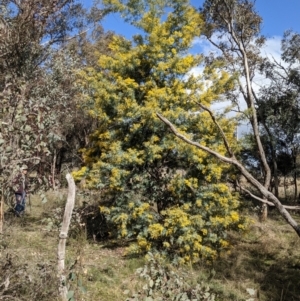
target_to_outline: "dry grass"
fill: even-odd
[[[270,219],[264,224],[259,223],[254,214],[252,218],[255,220],[246,234],[231,233],[232,248],[211,266],[200,264],[188,270],[189,278],[196,282],[205,281],[218,295],[217,300],[223,301],[246,300],[250,298],[247,292],[249,288],[259,290],[259,301],[300,301],[300,258],[299,239],[294,232],[280,217],[272,213]],[[28,205],[27,212],[24,218],[17,218],[6,214],[5,233],[0,239],[0,265],[2,269],[7,259],[7,254],[11,255],[14,268],[26,266],[26,275],[22,278],[25,286],[19,296],[17,288],[10,293],[20,300],[45,300],[54,301],[57,287],[56,276],[56,257],[58,238],[58,232],[54,230],[49,232],[42,221],[44,216],[57,206],[62,204],[65,199],[58,194],[49,194],[49,203],[41,204],[38,196],[31,199],[31,211]],[[68,268],[73,267],[70,271],[76,276],[73,281],[69,281],[70,288],[76,291],[76,300],[116,301],[125,300],[124,291],[128,289],[133,292],[140,288],[142,284],[135,274],[135,269],[143,265],[144,260],[140,258],[123,258],[124,246],[114,244],[87,242],[84,231],[75,238],[68,239],[66,264]],[[81,287],[85,287],[86,293],[81,292]],[[1,295],[3,289],[0,285],[0,301]],[[0,277],[4,273],[0,270]],[[300,221],[299,216],[294,217]]]
[[[134,291],[138,285],[139,280],[135,274],[135,270],[144,264],[144,259],[126,259],[123,257],[124,247],[116,246],[111,243],[108,247],[104,244],[87,241],[83,230],[81,234],[77,234],[76,238],[69,238],[67,244],[66,265],[75,276],[73,281],[69,281],[70,289],[75,290],[76,294],[76,300],[84,300],[88,301],[92,300],[107,301],[120,300],[121,295],[125,299],[123,292],[126,288]],[[32,198],[31,203],[31,208],[27,205],[27,212],[24,217],[20,218],[7,213],[4,230],[4,235],[0,236],[0,266],[6,265],[6,257],[11,255],[14,267],[18,267],[21,271],[24,264],[29,274],[23,279],[19,278],[21,285],[28,286],[29,290],[44,289],[39,285],[29,282],[28,275],[32,278],[40,278],[39,274],[41,266],[46,267],[52,275],[51,282],[52,292],[56,292],[57,283],[56,280],[56,259],[58,239],[58,232],[55,228],[51,231],[47,231],[47,225],[43,222],[43,218],[48,215],[52,209],[62,204],[64,198],[57,198],[57,195],[50,195],[48,203],[42,204],[37,196]],[[18,291],[14,290],[10,297],[16,297],[16,300],[40,300],[40,295],[35,299],[28,293],[24,292],[20,295]],[[43,300],[54,301],[52,293],[49,297],[49,300],[46,296]],[[1,277],[0,280],[0,300],[6,300],[1,298]]]
[[[223,296],[221,300],[247,300],[247,295],[246,290],[250,288],[258,290],[260,301],[296,301],[300,300],[300,260],[299,239],[291,227],[284,222],[279,216],[273,214],[264,224],[261,224],[256,217],[253,217],[253,223],[248,232],[242,236],[235,233],[230,234],[233,246],[229,253],[223,255],[214,265],[217,274],[211,282],[211,286],[218,288]],[[300,220],[299,215],[294,218]]]

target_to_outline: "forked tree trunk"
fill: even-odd
[[[66,285],[65,262],[66,240],[68,235],[69,227],[74,206],[75,202],[75,196],[76,188],[74,180],[70,174],[66,174],[66,178],[68,182],[68,194],[62,225],[61,230],[59,236],[58,253],[58,266],[59,288],[59,293],[63,301],[68,301],[67,293],[68,295],[68,290]]]
[[[274,187],[275,191],[274,193],[277,198],[279,197],[279,181],[278,176],[277,163],[275,159],[273,163],[274,171]]]

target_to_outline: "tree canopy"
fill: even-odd
[[[72,136],[74,126],[78,124],[76,116],[78,109],[76,103],[78,92],[78,87],[74,85],[78,66],[78,58],[65,46],[71,36],[78,32],[90,22],[87,14],[81,4],[71,1],[38,1],[34,0],[18,1],[2,1],[0,7],[0,96],[1,102],[0,121],[0,145],[1,195],[8,201],[11,191],[11,179],[18,172],[21,165],[25,163],[29,166],[29,172],[34,171],[36,185],[40,187],[42,183],[49,184],[49,176],[50,182],[54,183],[55,166],[59,164],[63,156],[64,149],[69,149],[70,136]],[[32,185],[32,190],[36,186]]]
[[[138,243],[130,245],[129,252],[144,252],[158,249],[170,256],[177,262],[196,262],[202,257],[214,258],[219,250],[227,246],[226,233],[227,229],[244,229],[244,222],[237,210],[239,202],[237,198],[225,183],[228,168],[205,153],[174,138],[157,117],[155,112],[161,112],[176,124],[182,133],[200,140],[206,144],[212,144],[214,149],[223,154],[227,153],[215,124],[209,119],[209,113],[201,108],[200,102],[208,107],[220,98],[220,94],[233,87],[233,79],[225,72],[221,72],[217,65],[206,67],[201,75],[195,75],[195,68],[202,66],[202,56],[187,53],[194,38],[199,36],[203,22],[198,12],[185,1],[178,1],[173,3],[167,15],[157,10],[150,10],[135,15],[135,22],[143,32],[135,36],[132,42],[116,35],[110,45],[111,55],[99,55],[98,66],[85,69],[81,75],[81,83],[90,93],[84,105],[89,110],[90,116],[98,121],[98,127],[90,137],[90,146],[82,150],[85,166],[79,171],[74,173],[76,178],[85,177],[87,187],[100,189],[102,198],[108,201],[106,206],[101,209],[107,216],[108,220],[117,226],[116,236],[127,238],[136,238]],[[223,134],[235,145],[235,122],[223,116],[216,117],[224,130]]]

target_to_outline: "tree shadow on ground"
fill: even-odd
[[[213,266],[216,273],[215,279],[219,281],[228,281],[236,291],[246,292],[248,288],[255,289],[259,292],[259,301],[300,301],[300,256],[299,239],[296,234],[289,225],[280,221],[276,218],[270,218],[266,223],[262,224],[257,221],[252,225],[248,232],[243,235],[236,233],[232,233],[231,238],[232,247],[228,253],[220,257]],[[244,300],[237,297],[235,300]]]
[[[300,264],[292,265],[288,259],[285,261],[281,261],[277,262],[269,267],[261,284],[261,289],[264,293],[268,300],[273,301],[279,300],[286,301],[300,301]]]

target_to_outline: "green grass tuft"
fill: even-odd
[[[213,292],[217,293],[217,301],[243,301],[251,298],[248,291],[252,289],[258,296],[256,300],[265,301],[300,301],[300,256],[299,239],[290,226],[285,223],[277,214],[273,213],[268,221],[262,224],[253,214],[253,223],[246,233],[230,233],[231,249],[223,252],[220,258],[210,265],[204,262],[192,267],[184,267],[186,276],[193,283],[207,283]],[[58,232],[58,228],[48,228],[44,218],[51,215],[55,208],[63,205],[66,198],[66,191],[61,199],[58,193],[48,193],[48,203],[42,204],[38,196],[31,197],[31,208],[27,205],[27,212],[23,218],[18,218],[6,212],[5,216],[4,233],[0,237],[0,285],[6,281],[8,276],[10,283],[5,291],[5,285],[0,286],[0,299],[7,295],[18,300],[38,300],[49,301],[57,300],[57,284],[56,271]],[[102,243],[87,240],[84,228],[67,241],[66,265],[69,275],[68,284],[75,293],[76,300],[118,301],[126,299],[125,291],[132,293],[137,292],[142,289],[144,283],[135,272],[137,268],[144,266],[145,258],[128,258],[123,256],[125,249],[124,244],[106,241]],[[299,215],[295,215],[296,220],[300,220]]]

